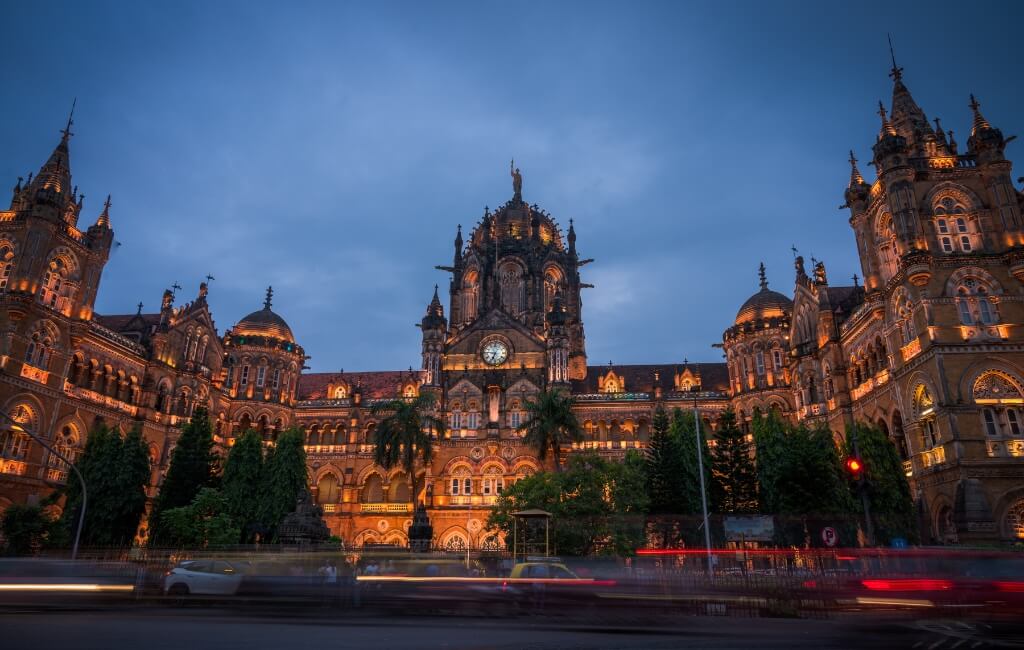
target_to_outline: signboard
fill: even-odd
[[[763,541],[768,542],[772,541],[774,534],[774,527],[773,516],[726,516],[724,520],[724,529],[727,541]]]
[[[836,531],[833,527],[824,527],[821,532],[821,537],[826,546],[831,547],[836,546],[838,539]]]

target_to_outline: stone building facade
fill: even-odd
[[[436,288],[420,324],[423,349],[418,371],[303,373],[306,354],[284,319],[274,312],[269,288],[263,306],[220,335],[208,307],[205,283],[192,301],[176,307],[176,292],[164,292],[159,313],[95,314],[92,307],[113,239],[109,199],[91,227],[79,229],[82,200],[71,183],[68,130],[38,174],[18,181],[9,209],[0,215],[0,408],[74,457],[93,425],[141,426],[150,447],[155,492],[182,424],[200,403],[211,410],[217,443],[226,449],[238,433],[253,427],[272,445],[278,431],[297,425],[306,435],[311,489],[332,531],[351,544],[405,544],[415,500],[428,505],[437,545],[449,549],[495,546],[500,541],[483,528],[489,508],[504,487],[544,467],[518,433],[526,402],[541,389],[557,386],[571,391],[586,437],[564,453],[585,449],[613,458],[646,446],[655,407],[698,409],[709,433],[723,409],[734,408],[742,426],[771,409],[794,421],[826,424],[839,439],[854,420],[876,423],[890,433],[918,501],[925,538],[943,542],[1024,538],[1024,237],[1020,194],[1012,183],[1004,149],[1007,139],[982,116],[977,101],[967,150],[961,154],[951,134],[928,122],[895,69],[892,106],[880,111],[882,124],[872,152],[878,180],[867,184],[851,154],[851,177],[845,196],[865,280],[846,287],[830,285],[824,263],[813,260],[810,275],[799,257],[792,296],[770,290],[762,265],[759,290],[744,303],[722,340],[725,363],[690,363],[683,359],[652,365],[588,365],[583,322],[581,267],[591,261],[578,255],[573,222],[564,233],[550,214],[524,200],[519,169],[511,169],[513,197],[481,218],[465,239],[458,227],[451,261],[447,311]],[[422,493],[413,496],[401,469],[384,470],[373,463],[374,402],[417,395],[432,391],[448,426],[430,465],[422,468]],[[67,479],[67,468],[17,430],[0,422],[0,505],[36,501]]]

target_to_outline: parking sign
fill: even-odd
[[[830,547],[834,547],[837,542],[837,535],[836,530],[832,527],[824,527],[821,532],[821,537],[826,546]]]

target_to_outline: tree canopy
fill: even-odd
[[[855,444],[863,465],[864,483],[861,485],[850,479],[850,489],[856,496],[862,488],[866,491],[875,535],[875,543],[888,544],[896,537],[915,542],[919,540],[915,511],[908,483],[896,447],[880,428],[862,423],[854,423],[846,433],[845,452],[847,456],[855,455]],[[854,503],[858,512],[863,516],[862,502],[858,497]]]
[[[163,543],[163,530],[161,516],[164,511],[190,505],[202,488],[212,486],[215,481],[215,469],[216,457],[213,451],[213,441],[212,430],[207,410],[203,407],[196,407],[190,420],[182,430],[173,451],[167,473],[155,502],[151,515],[150,536],[151,542]]]
[[[730,408],[721,414],[714,437],[715,443],[712,453],[712,468],[714,501],[718,512],[724,514],[749,514],[758,512],[759,507],[757,473],[753,455],[753,445],[737,425],[735,413]]]
[[[264,462],[263,470],[260,474],[258,515],[267,537],[273,538],[276,534],[276,530],[285,515],[295,510],[298,494],[307,488],[308,476],[303,432],[296,428],[290,428],[279,434],[275,446],[268,450]]]
[[[250,542],[259,528],[260,502],[256,497],[263,471],[263,450],[261,436],[255,431],[250,429],[237,437],[227,456],[221,481],[221,489],[225,502],[226,511],[240,528],[240,542]]]
[[[508,541],[512,539],[514,525],[512,513],[520,510],[537,508],[551,512],[552,552],[572,556],[596,554],[632,555],[644,542],[644,518],[648,505],[646,490],[645,459],[634,451],[629,451],[621,462],[606,460],[595,454],[575,454],[570,457],[566,468],[560,472],[541,472],[521,480],[502,492],[488,519],[488,530],[502,531]]]
[[[556,472],[561,470],[561,446],[582,440],[582,430],[575,414],[572,409],[573,399],[563,389],[543,390],[523,404],[527,419],[519,428],[519,432],[524,433],[524,442],[535,449],[541,461],[546,460],[549,451],[553,458]]]
[[[433,393],[425,392],[412,399],[398,399],[375,403],[371,408],[372,414],[384,416],[374,431],[374,457],[377,464],[386,469],[401,466],[409,478],[412,498],[415,503],[419,493],[419,477],[417,473],[417,463],[429,464],[433,456],[434,440],[442,436],[446,429],[444,422],[434,414],[436,399]]]

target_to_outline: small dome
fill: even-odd
[[[267,298],[263,309],[251,313],[239,321],[233,329],[234,335],[251,336],[260,336],[280,339],[295,344],[295,338],[290,328],[283,318],[271,310],[272,289],[268,288]]]
[[[770,290],[766,286],[749,298],[742,306],[738,312],[734,324],[739,325],[759,319],[778,318],[789,314],[792,307],[792,301],[784,295],[778,292]]]

